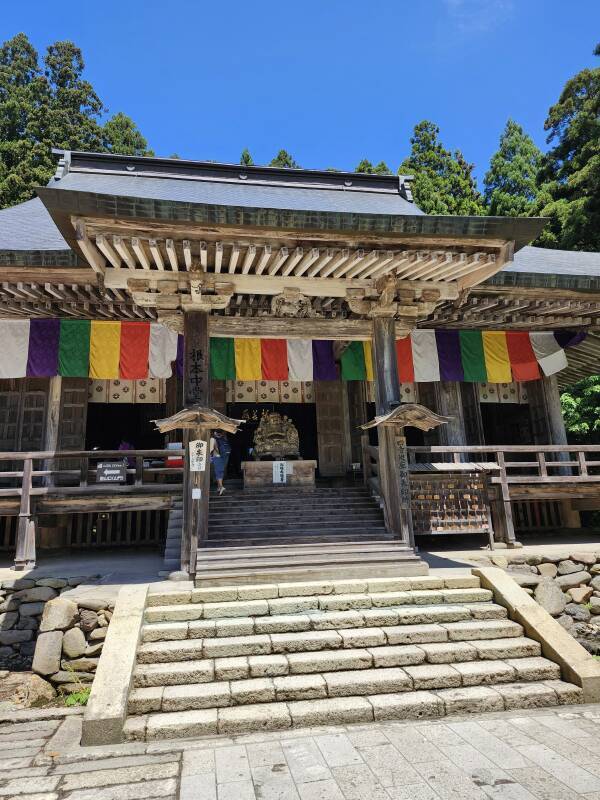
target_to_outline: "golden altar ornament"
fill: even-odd
[[[283,460],[287,458],[300,459],[299,446],[299,436],[296,427],[288,417],[277,412],[264,411],[254,435],[253,446],[253,455],[256,460]]]

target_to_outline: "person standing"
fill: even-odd
[[[223,483],[231,450],[231,446],[225,433],[220,430],[215,430],[210,440],[210,458],[218,488],[218,494],[221,495],[226,491]]]

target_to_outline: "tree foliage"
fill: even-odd
[[[151,153],[144,138],[131,119],[119,112],[103,125],[101,121],[106,109],[91,84],[83,78],[84,62],[81,51],[70,41],[59,41],[50,45],[41,64],[37,52],[23,32],[0,45],[0,209],[24,201],[33,196],[35,186],[47,183],[56,168],[51,151],[52,147],[67,149],[147,155]]]
[[[500,138],[499,149],[492,157],[489,169],[484,178],[484,196],[488,206],[488,213],[493,216],[527,216],[531,214],[537,195],[537,177],[542,157],[542,153],[532,140],[517,123],[509,119]]]
[[[600,443],[600,376],[595,375],[586,378],[571,386],[561,395],[561,406],[566,428],[570,439],[575,442]]]
[[[253,159],[248,149],[249,148],[244,148],[241,154],[240,160],[240,164],[246,166],[250,166],[254,165]]]
[[[269,165],[273,167],[292,168],[300,168],[300,166],[290,154],[286,150],[282,149],[278,153],[271,161]]]
[[[467,162],[459,150],[451,152],[445,148],[439,139],[439,127],[426,119],[416,125],[411,140],[411,153],[400,166],[398,173],[403,174],[411,174],[415,177],[411,188],[417,204],[425,213],[432,214],[481,215],[485,212],[481,196],[477,190],[474,178],[472,174],[473,166]]]
[[[548,133],[547,142],[553,145],[543,160],[539,178],[539,196],[535,212],[551,219],[538,241],[541,246],[571,250],[600,250],[600,68],[582,70],[567,82],[556,104],[551,107],[544,126]],[[594,54],[600,56],[600,44]]]
[[[389,167],[384,161],[380,161],[378,164],[374,165],[367,159],[362,159],[356,167],[354,172],[363,173],[387,175],[393,174]]]
[[[105,123],[102,129],[102,149],[112,153],[135,156],[153,156],[154,152],[148,148],[148,143],[131,118],[119,111]]]

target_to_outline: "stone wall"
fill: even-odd
[[[103,599],[72,596],[71,590],[80,584],[96,583],[100,576],[65,578],[48,577],[11,579],[3,582],[0,589],[0,670],[32,670],[65,694],[80,689],[82,684],[91,685],[115,604]]]
[[[492,554],[489,559],[493,564],[506,570],[517,583],[521,586],[594,656],[600,654],[600,556],[587,552],[573,552],[569,554],[545,555],[505,554]]]

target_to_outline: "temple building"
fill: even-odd
[[[598,508],[597,483],[584,449],[569,449],[560,408],[560,388],[599,370],[600,254],[532,248],[544,219],[425,215],[413,201],[410,177],[274,168],[59,151],[55,176],[32,200],[0,212],[0,548],[17,553],[17,565],[32,563],[37,547],[158,546],[168,530],[165,571],[180,569],[217,580],[325,568],[351,575],[365,565],[381,572],[420,572],[419,537],[473,533],[514,547],[527,531],[580,526],[580,512]],[[225,496],[210,490],[208,461],[218,427],[228,432],[218,457],[225,467]]]

